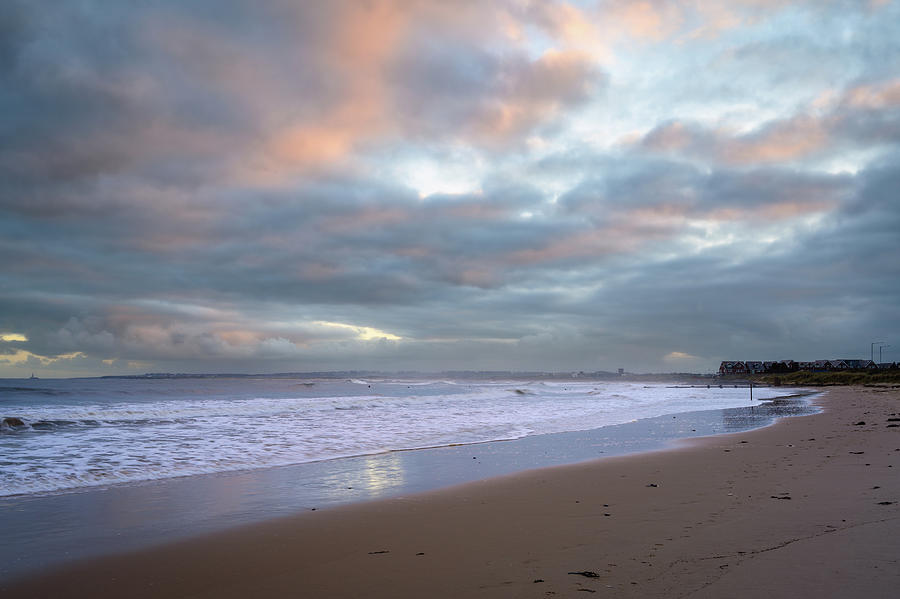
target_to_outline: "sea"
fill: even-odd
[[[599,428],[667,414],[753,405],[747,388],[694,387],[621,382],[420,380],[387,378],[326,380],[255,378],[196,378],[150,379],[111,378],[107,379],[21,380],[0,382],[0,417],[5,419],[0,430],[0,496],[67,491],[81,488],[232,471],[255,469],[402,450],[515,439],[528,436]],[[787,393],[777,388],[756,388],[755,401]]]
[[[796,393],[795,389],[772,387],[748,387],[592,380],[479,379],[402,377],[328,378],[262,377],[0,379],[0,521],[6,542],[0,545],[0,580],[85,557],[126,550],[296,512],[423,491],[518,471],[660,448],[686,437],[741,431],[769,424],[779,417],[812,412],[808,399],[767,402]]]

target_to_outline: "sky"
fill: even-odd
[[[867,358],[878,341],[885,361],[900,361],[900,2],[887,0],[702,0],[494,1],[400,0],[312,1],[162,0],[151,2],[4,0],[0,19],[0,377],[55,377],[158,372],[295,372],[333,370],[453,370],[710,372],[726,359]]]

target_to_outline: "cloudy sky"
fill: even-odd
[[[74,376],[148,372],[264,372],[363,369],[448,369],[710,371],[723,359],[869,357],[871,342],[885,341],[884,359],[900,360],[900,2],[887,0],[717,0],[475,1],[417,0],[294,1],[180,0],[148,2],[5,0],[0,15],[0,376]]]

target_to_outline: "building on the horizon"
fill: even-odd
[[[742,361],[722,361],[719,368],[719,375],[734,374],[746,374],[747,370],[746,363]]]
[[[829,360],[801,361],[788,360],[772,361],[738,361],[730,360],[722,361],[718,371],[718,375],[733,375],[779,373],[785,373],[801,371],[821,372],[834,371],[893,369],[900,368],[900,364],[896,362],[879,364],[867,359],[831,359]]]

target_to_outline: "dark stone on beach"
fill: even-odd
[[[900,425],[896,424],[890,424],[886,426],[888,427],[886,428],[899,427],[900,427]]]
[[[578,572],[572,571],[574,572],[568,572],[568,574],[573,575],[578,575],[590,578],[598,578],[600,575],[595,572],[591,571],[576,571]]]
[[[533,583],[541,583],[545,582],[544,579],[535,579],[534,578]]]
[[[900,422],[900,418],[888,418],[887,421],[890,422]]]
[[[883,502],[879,502],[878,505],[891,505],[895,503],[896,502],[890,501],[881,501]]]
[[[389,552],[389,550],[380,550],[376,551],[368,552],[369,555],[384,554],[390,553]]]
[[[864,425],[866,424],[865,421],[861,421],[854,423],[855,426]]]
[[[659,485],[656,483],[650,483],[646,485],[646,487],[650,487],[657,488]]]
[[[579,591],[581,591],[593,593],[596,593],[596,590],[587,588],[580,588],[576,590]]]
[[[793,499],[789,496],[776,496],[772,495],[774,496],[769,496],[774,499],[790,500]]]
[[[423,552],[419,552],[415,554],[418,556],[423,556],[426,554]]]
[[[25,426],[24,421],[19,418],[15,417],[4,417],[0,422],[0,426],[5,425],[11,427],[16,427]]]
[[[851,451],[848,453],[856,455],[860,455],[866,453],[863,451]]]

